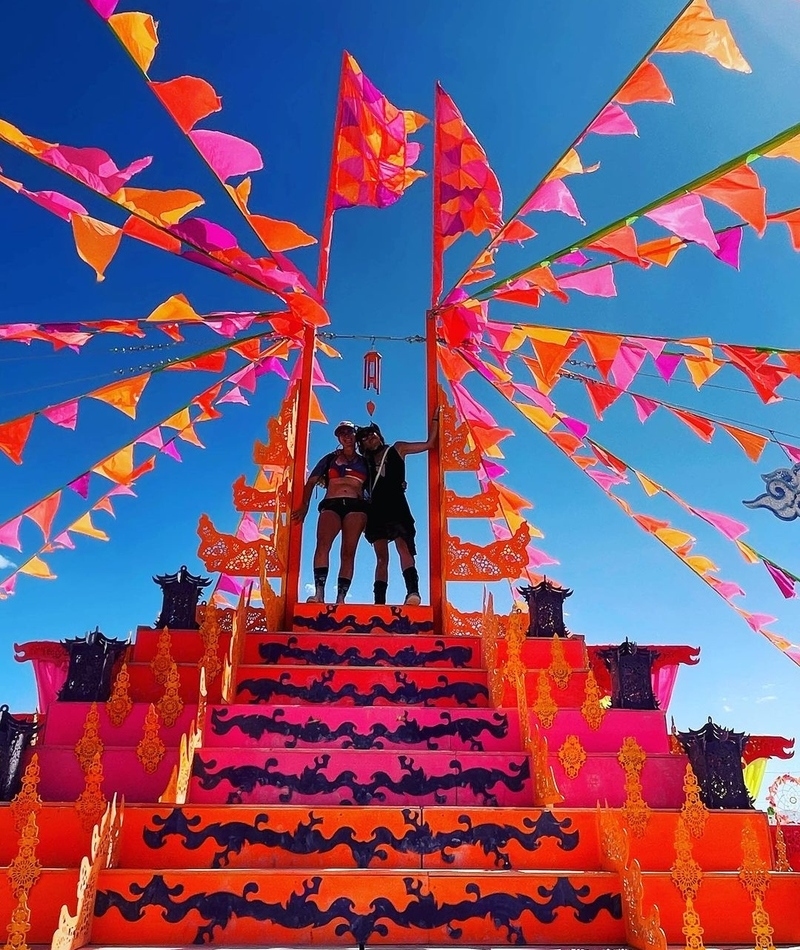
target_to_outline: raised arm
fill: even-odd
[[[428,437],[425,442],[411,442],[399,441],[393,444],[395,449],[401,457],[411,454],[416,454],[429,451],[437,444],[439,432],[439,407],[437,406],[431,419],[429,428]]]

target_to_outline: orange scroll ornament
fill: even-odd
[[[448,580],[471,581],[515,580],[524,574],[528,564],[527,546],[530,540],[529,525],[523,521],[510,539],[491,542],[484,546],[476,545],[448,535],[446,539],[445,575]]]
[[[450,489],[445,489],[445,514],[447,518],[485,518],[492,519],[500,516],[500,506],[498,493],[494,484],[490,483],[485,491],[473,496],[466,497],[460,496]]]
[[[469,428],[466,422],[458,424],[454,407],[450,405],[441,396],[440,409],[440,458],[443,472],[454,471],[479,471],[481,464],[481,457],[477,448],[471,441],[469,437]]]

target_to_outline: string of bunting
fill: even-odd
[[[738,585],[713,576],[719,569],[704,555],[692,553],[695,540],[692,536],[674,527],[668,522],[635,512],[626,501],[614,493],[613,487],[628,482],[625,472],[633,472],[644,490],[651,495],[661,491],[691,514],[704,520],[735,545],[748,563],[759,563],[755,551],[739,540],[746,527],[727,516],[705,511],[688,504],[676,494],[665,489],[592,440],[586,439],[589,426],[560,413],[554,403],[549,413],[540,405],[528,406],[513,399],[514,390],[487,374],[483,374],[506,399],[544,434],[643,530],[654,537],[684,563],[741,616],[754,632],[761,634],[800,666],[800,646],[765,628],[776,619],[766,614],[750,613],[734,603],[731,598],[745,594]],[[588,448],[590,455],[580,455],[578,448]],[[468,363],[472,354],[462,354]]]
[[[575,199],[564,181],[568,176],[595,172],[600,164],[586,165],[576,149],[592,134],[605,136],[638,135],[638,130],[624,107],[644,102],[673,104],[673,96],[653,58],[655,54],[692,52],[711,57],[724,67],[742,72],[750,72],[750,68],[737,46],[726,21],[714,16],[706,0],[692,0],[687,3],[578,136],[504,223],[496,215],[485,217],[479,230],[470,225],[455,233],[453,239],[468,229],[477,234],[487,230],[492,237],[453,286],[445,299],[450,300],[454,292],[466,284],[494,276],[490,269],[497,249],[504,242],[522,242],[536,236],[536,232],[519,218],[534,211],[545,212],[559,211],[582,221]],[[465,179],[473,188],[483,180],[497,181],[482,150],[477,155],[473,146],[460,165],[463,174],[471,175],[473,180]],[[441,281],[434,279],[434,307],[441,296]],[[499,213],[503,201],[498,186],[494,209]],[[441,254],[434,259],[434,271],[441,273]],[[461,140],[478,145],[470,131]],[[444,171],[440,180],[451,187]],[[477,160],[483,166],[477,174],[474,170]],[[452,116],[446,116],[444,120],[452,122]],[[493,187],[488,198],[496,194]]]
[[[42,417],[61,428],[76,430],[80,400],[92,399],[106,403],[132,419],[136,418],[137,406],[153,374],[166,371],[194,371],[198,370],[221,373],[225,366],[228,352],[232,351],[250,360],[260,355],[260,342],[265,334],[260,333],[166,362],[142,374],[110,383],[60,402],[33,411],[0,424],[0,450],[17,464],[22,464],[24,449],[30,436],[35,418]],[[250,381],[255,373],[251,363],[232,374],[231,381],[238,384],[245,380]],[[289,340],[282,340],[279,353],[288,352]],[[271,362],[268,366],[273,369],[276,364]]]
[[[62,500],[62,491],[67,488],[84,498],[88,498],[92,473],[100,475],[113,482],[120,491],[154,468],[158,453],[162,453],[179,462],[183,460],[175,442],[181,440],[204,448],[194,429],[194,425],[222,417],[216,406],[228,402],[248,402],[240,390],[255,391],[258,378],[266,372],[275,372],[284,378],[288,378],[280,365],[274,362],[275,357],[281,357],[286,344],[281,340],[255,360],[245,366],[248,374],[236,380],[242,370],[237,370],[193,397],[186,405],[97,462],[88,470],[32,504],[19,514],[0,526],[0,545],[22,551],[18,534],[24,518],[35,522],[42,532],[45,545],[50,543],[53,522]],[[136,445],[151,445],[158,451],[138,466],[134,460],[134,449]],[[176,434],[165,439],[161,428],[174,429]],[[223,384],[236,383],[226,394],[220,395]],[[200,409],[198,413],[192,418],[191,409]]]

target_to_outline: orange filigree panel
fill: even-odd
[[[250,485],[246,484],[243,474],[233,484],[233,502],[235,510],[243,512],[274,512],[279,491],[261,491]]]
[[[278,414],[270,419],[267,424],[268,439],[266,443],[255,441],[253,451],[253,460],[258,465],[278,471],[291,470],[295,439],[295,421],[296,387],[292,387],[283,401]]]
[[[458,424],[455,408],[442,401],[440,416],[440,458],[443,471],[478,471],[481,463],[480,453],[469,438],[469,429],[466,423]]]
[[[483,546],[473,544],[452,536],[446,536],[446,546],[445,575],[448,580],[477,581],[512,580],[524,575],[528,562],[527,546],[530,540],[529,527],[524,521],[510,539],[495,541]]]
[[[196,531],[201,539],[198,554],[208,571],[224,573],[235,576],[259,577],[260,573],[260,558],[264,558],[264,573],[269,576],[281,576],[285,569],[278,553],[270,543],[263,539],[251,542],[246,542],[231,535],[218,532],[206,514],[202,514]]]
[[[493,483],[490,483],[486,491],[468,497],[460,496],[450,489],[445,489],[445,517],[450,518],[494,518],[500,516],[499,496]]]
[[[469,612],[461,612],[448,603],[445,613],[445,636],[468,636],[472,637],[481,635],[483,619],[483,613],[479,611]]]

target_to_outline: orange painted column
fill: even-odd
[[[442,428],[440,419],[438,444],[428,453],[428,513],[430,602],[433,609],[435,630],[443,631],[444,588],[443,549],[446,525],[444,514],[441,460]],[[431,310],[426,314],[426,370],[428,427],[438,405],[438,375],[436,321],[435,311]]]
[[[310,411],[312,387],[313,359],[315,350],[316,332],[314,326],[306,326],[304,331],[303,348],[300,357],[301,365],[295,422],[295,441],[292,474],[292,512],[302,494],[302,490],[306,479],[310,425]],[[303,524],[292,521],[290,516],[289,527],[288,561],[285,576],[284,629],[290,630],[295,605],[297,601],[301,563]]]

